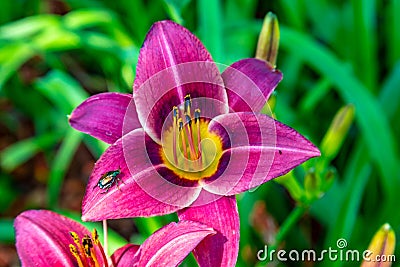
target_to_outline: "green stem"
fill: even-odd
[[[292,228],[299,220],[308,208],[308,206],[303,205],[299,205],[293,210],[292,211],[286,219],[280,228],[276,236],[275,240],[275,244],[272,245],[270,251],[275,250],[276,250],[279,245],[284,239],[288,233]]]

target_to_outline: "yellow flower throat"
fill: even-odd
[[[192,102],[189,94],[184,99],[184,109],[179,111],[179,107],[174,106],[172,112],[172,125],[163,133],[162,140],[161,156],[165,165],[180,177],[190,180],[198,180],[210,177],[216,172],[219,161],[222,155],[222,139],[216,134],[209,131],[208,126],[209,121],[200,116],[201,110],[196,108],[192,114],[191,110]]]

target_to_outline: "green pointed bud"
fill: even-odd
[[[335,116],[331,124],[320,145],[321,153],[327,160],[328,162],[334,158],[335,158],[341,147],[344,140],[353,121],[354,117],[355,110],[353,105],[346,105],[339,110]]]
[[[367,251],[365,251],[363,256],[364,258],[361,267],[390,267],[395,259],[395,255],[393,254],[395,249],[395,234],[393,230],[387,222],[377,231],[372,240],[369,246]]]
[[[255,58],[259,59],[264,60],[270,63],[275,69],[278,52],[280,35],[279,28],[278,20],[275,14],[269,11],[264,20],[262,28],[259,36]]]

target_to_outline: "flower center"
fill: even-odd
[[[92,233],[92,237],[85,235],[82,239],[76,233],[71,231],[70,234],[74,241],[75,245],[71,244],[69,246],[71,254],[73,255],[77,262],[79,267],[100,267],[99,261],[98,261],[95,249],[97,247],[100,252],[103,259],[104,265],[105,267],[109,267],[108,266],[107,258],[100,242],[98,238],[99,237],[96,230],[95,228]]]
[[[192,113],[192,102],[189,94],[184,98],[183,108],[173,107],[172,112],[171,126],[163,133],[161,153],[162,158],[167,167],[180,177],[191,180],[198,180],[210,177],[216,172],[219,160],[222,154],[222,142],[220,137],[216,134],[208,130],[208,126],[209,120],[202,118],[200,109],[196,109]]]

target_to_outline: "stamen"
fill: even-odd
[[[201,139],[201,129],[202,125],[201,118],[201,111],[197,107],[192,114],[191,110],[192,106],[191,96],[188,93],[184,98],[183,108],[173,107],[172,114],[172,137],[169,142],[172,141],[173,159],[175,166],[179,167],[183,170],[188,171],[194,170],[195,171],[201,170],[205,163],[206,158],[202,156]],[[182,156],[177,153],[182,153]]]
[[[191,117],[187,114],[185,114],[186,123],[190,126],[191,126]]]
[[[76,233],[71,231],[72,232],[69,232],[71,236],[73,239],[74,243],[78,245],[79,248],[80,244],[80,240],[79,237]]]
[[[178,123],[179,127],[179,131],[181,131],[183,128],[183,122],[181,118],[179,118]]]
[[[76,233],[71,231],[72,232],[69,232],[71,236],[72,237],[74,242],[78,248],[79,252],[79,253],[83,259],[84,257],[85,259],[85,253],[83,248],[80,242],[80,238],[79,237]],[[86,267],[86,264],[85,265]]]
[[[173,108],[173,115],[174,123],[176,123],[178,115],[178,109],[175,105]]]
[[[108,267],[109,263],[106,256],[103,248],[99,240],[99,237],[96,229],[95,228],[90,236],[86,234],[81,240],[77,233],[71,231],[70,234],[76,246],[72,244],[69,245],[70,251],[78,263],[78,267],[100,267],[99,261],[97,257],[99,255],[96,251],[96,246],[101,253],[104,263],[103,267]]]
[[[77,262],[79,267],[84,267],[84,265],[79,255],[79,253],[74,245],[70,244],[69,246],[71,254],[74,256]]]
[[[99,237],[99,236],[96,229],[94,228],[92,232],[92,239],[94,244],[99,247],[99,249],[102,255],[105,266],[106,267],[108,267],[108,260],[104,250],[100,242]]]
[[[195,159],[197,155],[194,148],[194,144],[193,139],[191,127],[191,117],[187,114],[185,114],[185,118],[186,122],[185,124],[185,128],[187,135],[189,145],[190,153],[190,159],[193,160]]]
[[[91,250],[89,249],[93,248],[93,244],[91,238],[87,235],[86,234],[82,240],[82,244],[84,248],[84,250],[85,252],[88,257],[91,257]]]
[[[189,94],[185,96],[184,101],[184,113],[189,114],[190,116],[191,112],[190,111],[192,103],[191,100],[190,94]]]
[[[196,109],[194,113],[194,120],[196,125],[197,135],[197,142],[198,154],[198,158],[200,158],[202,157],[201,152],[201,143],[200,126],[200,109]],[[202,162],[200,159],[200,164],[202,164]],[[201,165],[200,167],[202,167]]]
[[[194,120],[196,124],[200,119],[200,109],[196,109],[194,113]]]
[[[177,141],[176,143],[177,134],[176,127],[177,129],[177,124],[178,118],[177,120],[178,114],[178,109],[175,105],[173,108],[173,152],[174,162],[177,167],[178,162],[177,155]]]
[[[179,131],[181,138],[183,151],[184,153],[184,168],[186,171],[187,167],[187,160],[186,160],[188,157],[187,149],[186,145],[185,138],[183,130],[183,122],[181,118],[179,118],[178,123],[179,127]]]
[[[84,248],[86,255],[91,264],[91,266],[100,267],[100,266],[97,259],[96,254],[94,250],[93,242],[91,238],[87,235],[86,234],[82,240],[82,244]]]
[[[96,254],[93,247],[90,249],[92,254],[91,259],[93,260],[94,264],[95,267],[100,267],[100,265],[96,256]],[[106,260],[105,264],[105,266],[107,262]]]

